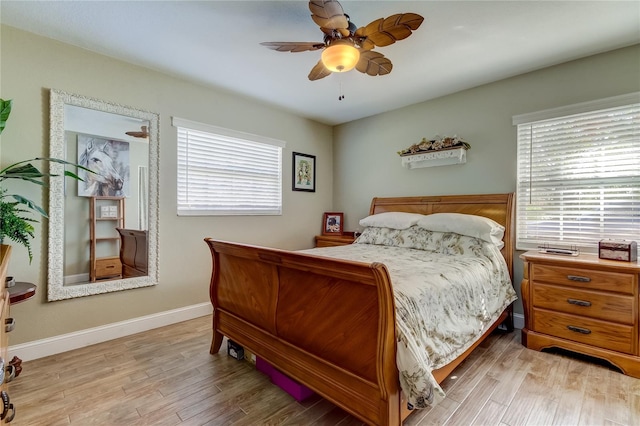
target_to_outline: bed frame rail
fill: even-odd
[[[214,308],[213,323],[214,336],[210,352],[217,353],[225,336],[241,344],[286,374],[370,424],[400,424],[400,395],[398,373],[395,362],[395,307],[389,276],[385,266],[378,263],[369,264],[325,258],[312,255],[207,239],[213,261],[210,296]]]

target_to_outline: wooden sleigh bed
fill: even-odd
[[[395,306],[391,280],[385,265],[376,262],[369,264],[329,258],[296,252],[206,239],[211,250],[213,266],[209,295],[214,308],[211,354],[218,353],[225,336],[239,343],[281,371],[367,423],[375,425],[400,425],[410,412],[403,401],[396,358]],[[492,194],[485,195],[373,198],[369,214],[388,212],[432,213],[461,213],[487,217],[504,226],[504,246],[501,250],[512,279],[513,251],[513,194]],[[441,382],[496,328],[504,321],[512,329],[511,305],[467,351],[447,365],[432,372],[437,381]]]

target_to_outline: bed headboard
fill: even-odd
[[[405,197],[375,197],[372,201],[369,214],[374,214],[393,211],[417,213],[426,215],[436,213],[455,213],[470,214],[487,217],[497,222],[505,227],[505,233],[503,238],[504,246],[501,251],[509,269],[510,274],[513,280],[514,222],[513,193],[501,194],[459,195]]]

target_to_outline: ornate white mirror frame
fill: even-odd
[[[65,195],[64,166],[58,163],[50,162],[50,173],[58,175],[49,179],[49,229],[48,252],[48,300],[53,301],[156,285],[158,281],[158,223],[159,193],[159,118],[158,114],[83,96],[71,94],[55,89],[50,89],[50,157],[65,159],[65,105],[69,105],[148,121],[149,140],[148,209],[148,254],[147,275],[123,279],[102,280],[98,282],[68,285],[64,284]],[[75,158],[67,161],[76,162]]]

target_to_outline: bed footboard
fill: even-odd
[[[213,240],[207,237],[206,242],[211,250],[213,264],[209,295],[214,308],[211,353],[217,353],[225,336],[243,345],[281,371],[367,423],[378,425],[400,425],[400,392],[395,357],[395,317],[394,300],[388,273],[384,265],[377,263],[368,264],[334,259],[287,251]]]

